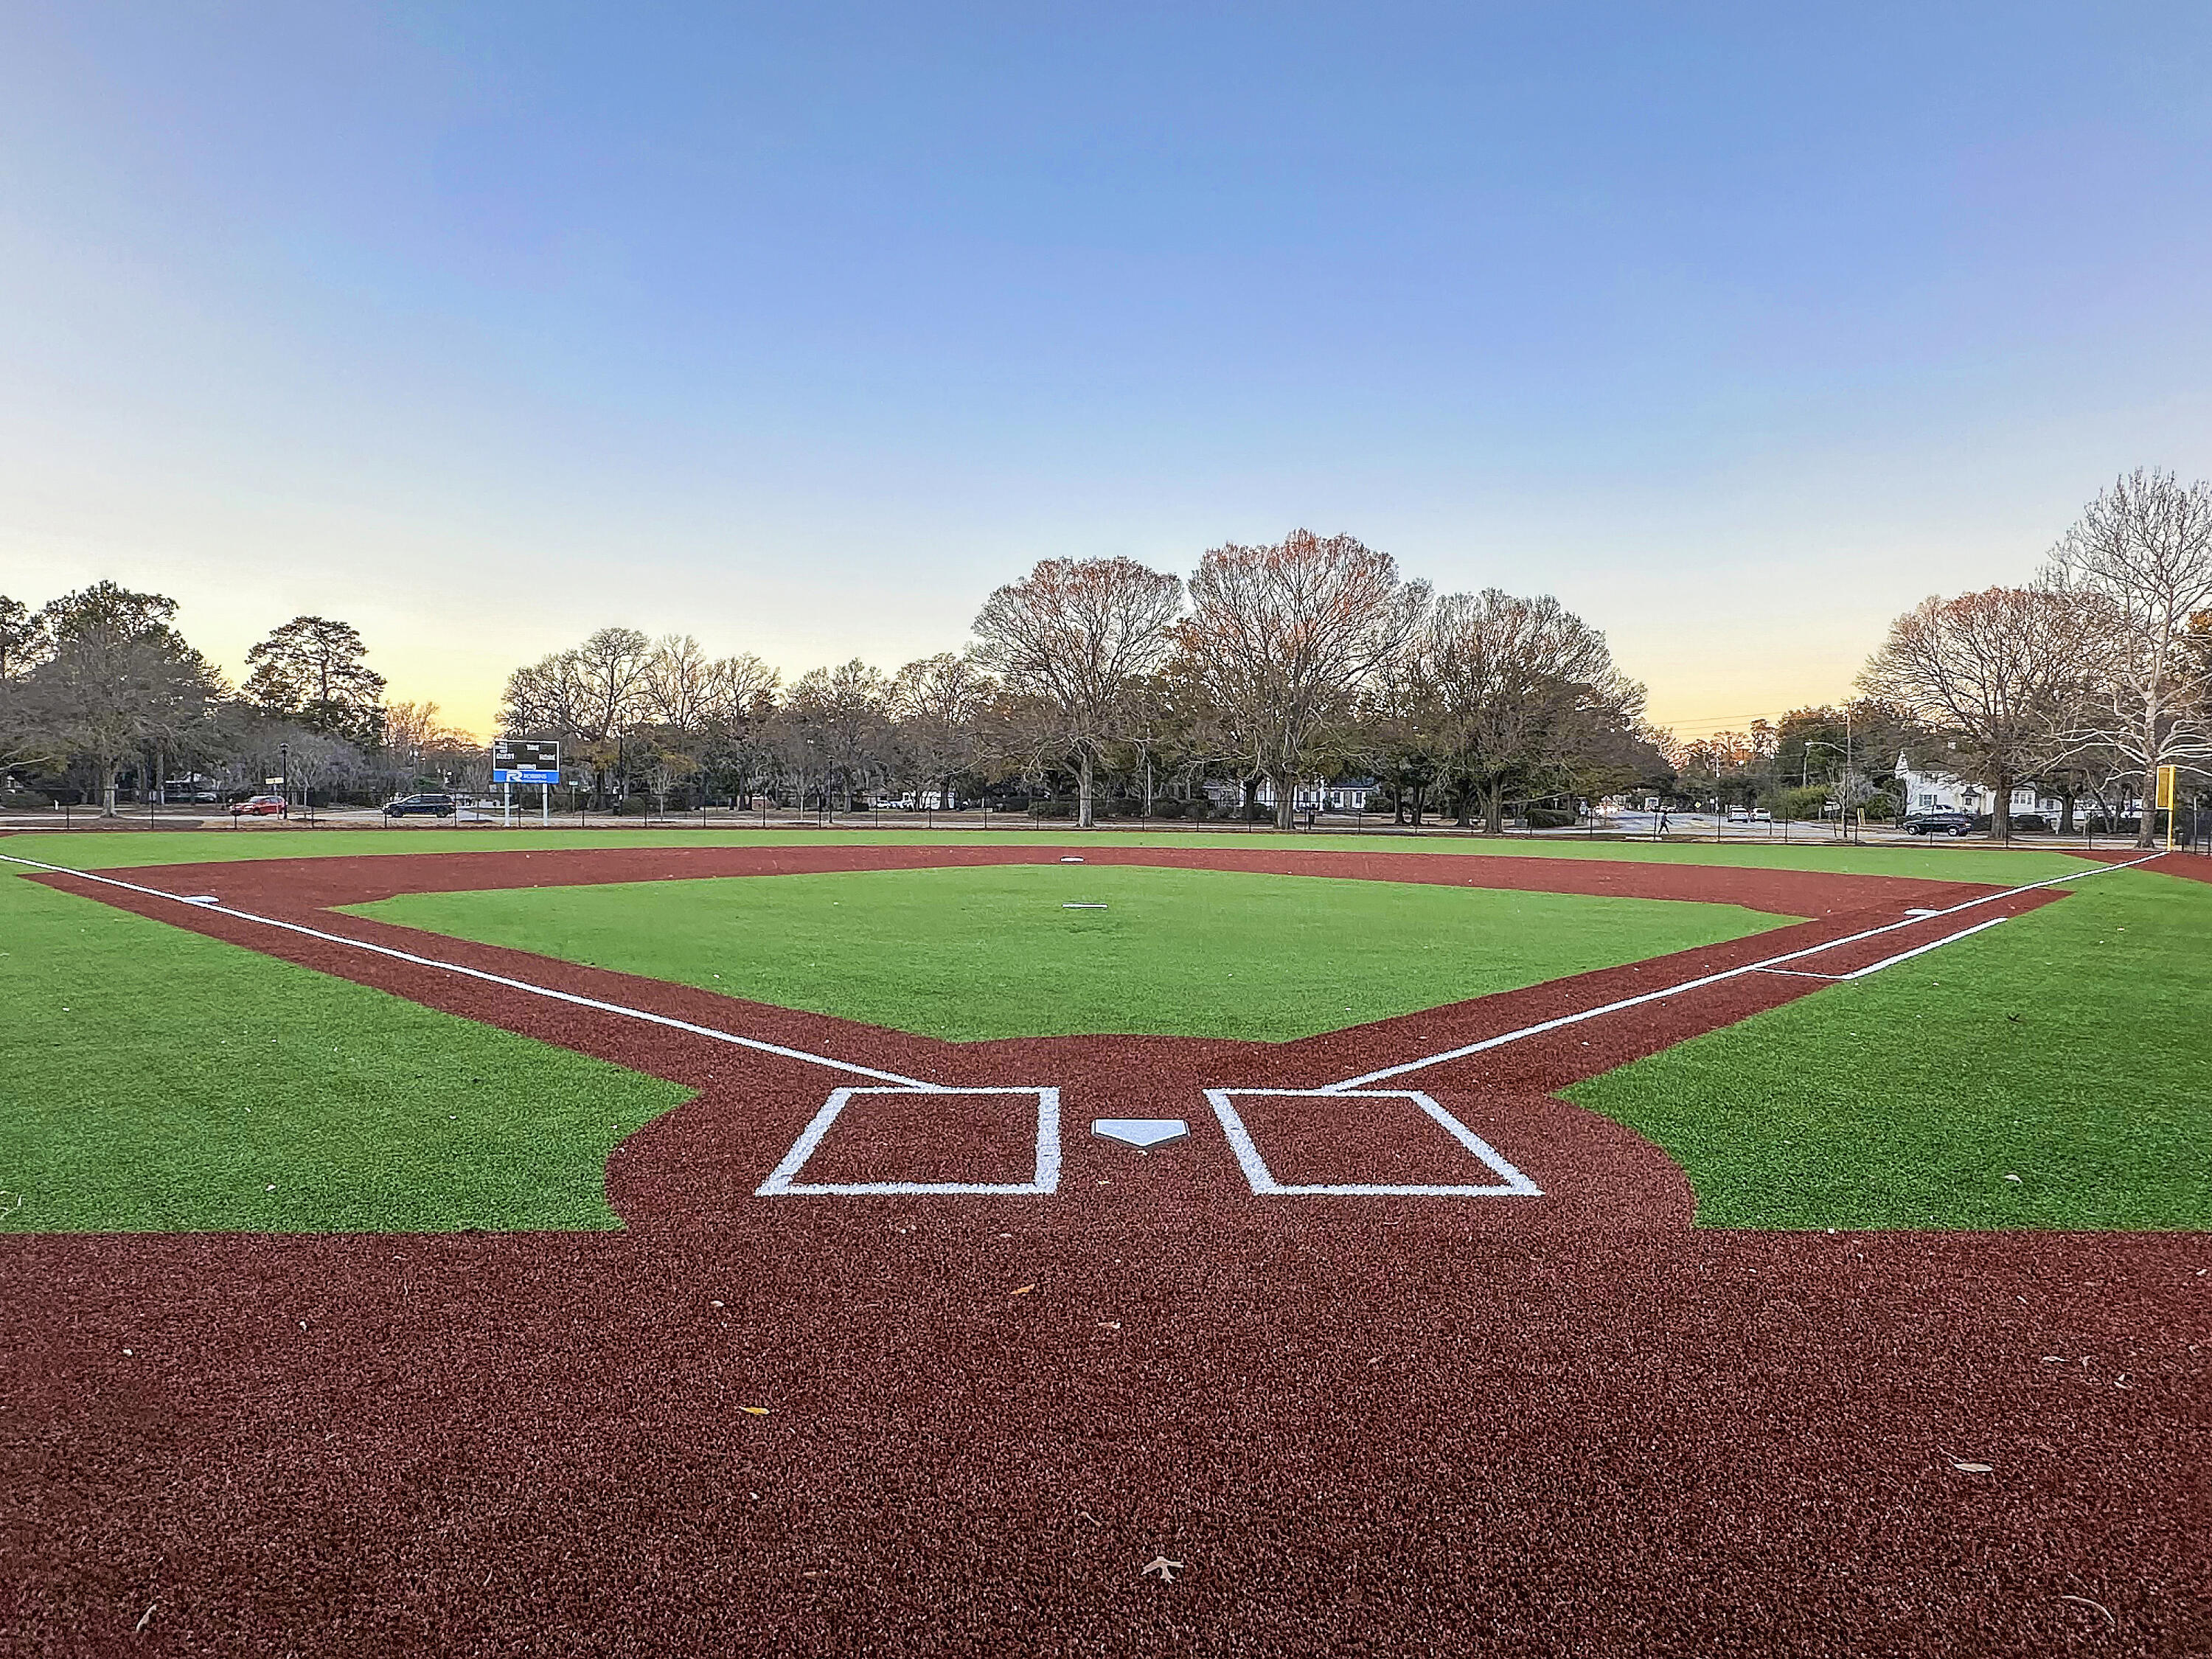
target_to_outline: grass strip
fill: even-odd
[[[685,1089],[21,879],[0,879],[0,1231],[208,1231],[293,1232],[619,1228],[605,1198],[605,1161],[615,1143],[690,1096]]]
[[[2055,903],[1863,981],[1841,984],[1573,1087],[1569,1097],[1635,1128],[1667,1150],[1689,1173],[1701,1225],[1754,1228],[2202,1229],[2212,1224],[2212,885],[2135,871],[2099,876]]]

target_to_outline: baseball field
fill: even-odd
[[[271,831],[0,836],[0,1275],[9,1310],[0,1629],[26,1653],[2191,1655],[2212,1650],[2212,864],[2182,854],[1183,835]]]

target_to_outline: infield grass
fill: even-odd
[[[359,914],[416,928],[950,1040],[1125,1033],[1283,1041],[1772,929],[1787,920],[1732,906],[1341,879],[1110,866],[1018,865],[970,868],[862,872],[408,895],[356,908]]]
[[[1573,1087],[1569,1097],[1641,1131],[1682,1164],[1697,1193],[1699,1224],[1764,1228],[2203,1229],[2212,1225],[2212,884],[2130,870],[2095,877],[2065,897],[1966,940],[1858,981],[1839,984]]]
[[[605,1158],[617,1141],[690,1095],[678,1086],[24,880],[0,877],[0,1231],[228,1231],[282,1232],[619,1228],[605,1197]]]

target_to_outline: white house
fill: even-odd
[[[1905,753],[1899,754],[1894,774],[1904,784],[1906,811],[1955,811],[1978,814],[1991,812],[1996,793],[1987,787],[1938,770],[1921,771],[1914,769]],[[2040,792],[2033,783],[2016,786],[2011,793],[2010,817],[2038,813],[2057,821],[2064,811],[2064,801]],[[2131,796],[2122,801],[2118,809],[2124,813],[2139,811],[2139,805]]]
[[[1293,805],[1295,811],[1364,813],[1376,786],[1368,779],[1351,779],[1334,783],[1318,780],[1301,781],[1294,787]],[[1220,806],[1234,809],[1242,799],[1241,787],[1235,783],[1211,782],[1206,786],[1206,793]],[[1271,780],[1259,780],[1255,798],[1257,805],[1272,807],[1277,797]]]

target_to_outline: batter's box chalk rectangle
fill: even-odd
[[[1465,1124],[1423,1092],[1407,1090],[1353,1090],[1209,1089],[1206,1092],[1245,1177],[1255,1194],[1376,1197],[1541,1197],[1541,1189]],[[1378,1139],[1401,1136],[1409,1127],[1440,1129],[1454,1147],[1449,1157],[1470,1160],[1489,1178],[1463,1182],[1382,1182],[1366,1181],[1288,1182],[1276,1178],[1235,1103],[1239,1099],[1274,1103],[1370,1103]]]
[[[833,1091],[757,1193],[757,1196],[1017,1196],[1052,1194],[1058,1188],[1061,1159],[1059,1090],[1048,1087],[943,1088],[843,1087]],[[1033,1159],[1033,1173],[1025,1180],[980,1180],[912,1177],[942,1176],[945,1164],[1024,1166]],[[801,1181],[799,1176],[810,1162],[858,1164],[886,1178]],[[1008,1097],[1033,1098],[1035,1104],[1033,1145],[1028,1121],[1022,1121],[1018,1150],[1006,1145]],[[841,1118],[847,1127],[831,1139]]]

